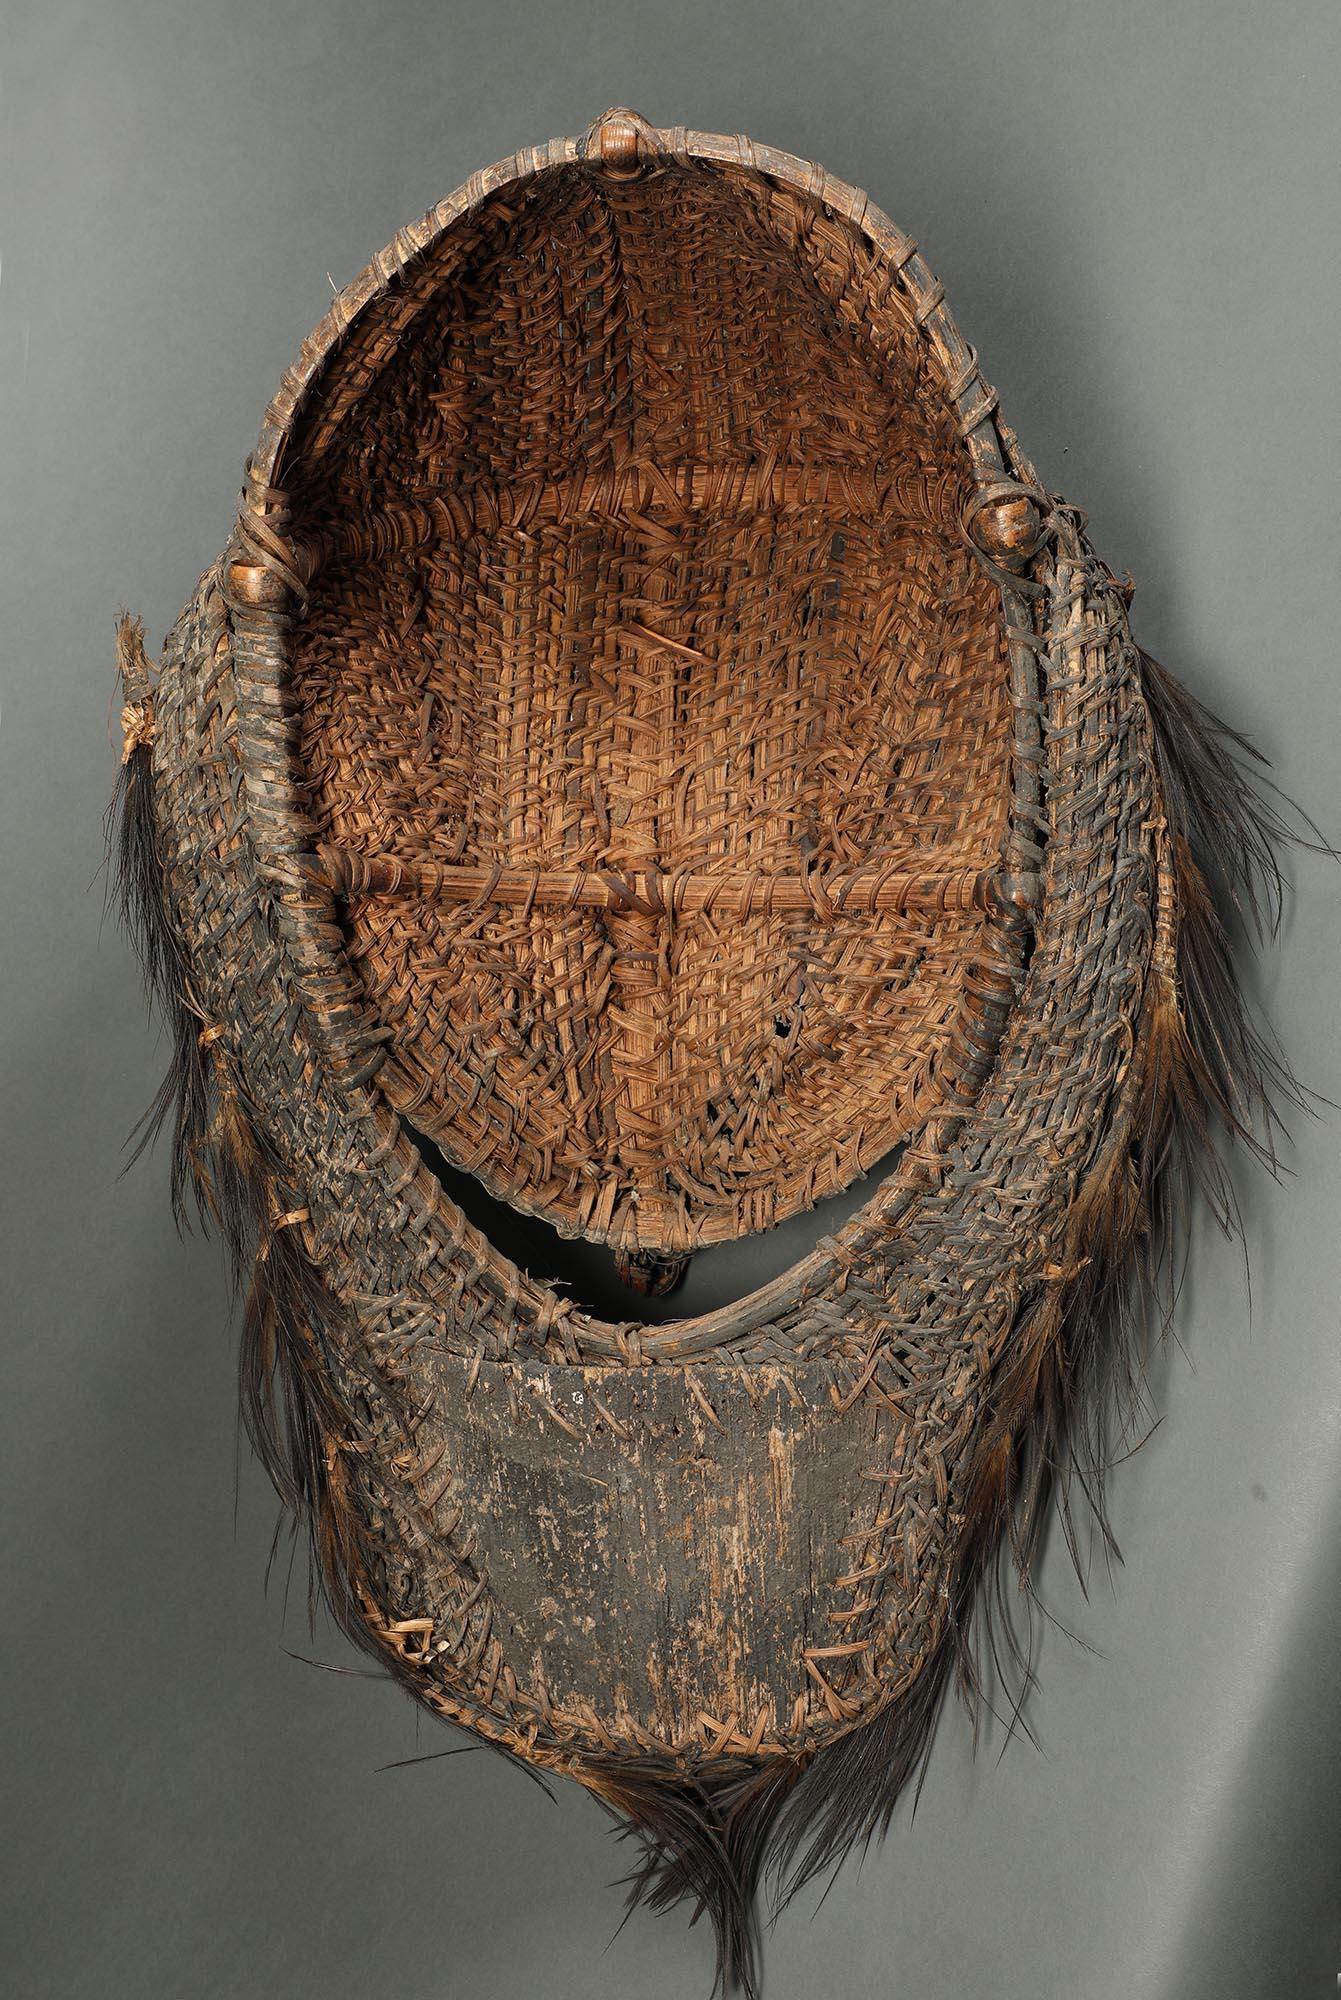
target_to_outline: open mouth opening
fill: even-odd
[[[427,1168],[471,1224],[528,1279],[570,1301],[582,1312],[614,1324],[635,1316],[641,1324],[660,1325],[707,1315],[740,1302],[792,1269],[869,1200],[878,1185],[895,1171],[904,1150],[900,1145],[849,1186],[765,1232],[730,1244],[715,1245],[676,1261],[671,1281],[656,1289],[642,1272],[630,1271],[610,1246],[581,1237],[563,1236],[542,1216],[522,1212],[489,1194],[479,1179],[453,1166],[437,1146],[407,1124],[402,1126]]]

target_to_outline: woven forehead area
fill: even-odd
[[[758,174],[667,161],[627,182],[575,165],[493,195],[408,279],[418,310],[391,333],[375,311],[333,362],[289,468],[296,532],[318,564],[291,652],[299,763],[318,840],[348,890],[341,910],[349,961],[390,1046],[377,1083],[404,1117],[493,1192],[569,1230],[643,1250],[679,1251],[765,1227],[845,1186],[922,1124],[953,1086],[948,1059],[989,918],[971,886],[999,863],[1006,825],[1011,717],[998,593],[966,551],[956,525],[971,478],[931,359],[889,267],[848,224]]]

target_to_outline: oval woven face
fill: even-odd
[[[678,1251],[763,1228],[845,1186],[925,1120],[946,1092],[945,1055],[986,921],[974,885],[1003,862],[1012,710],[999,593],[959,533],[973,467],[908,300],[856,230],[758,172],[659,159],[629,180],[569,163],[487,198],[442,235],[414,279],[412,323],[391,304],[364,317],[320,390],[289,463],[293,535],[321,553],[291,661],[315,837],[351,886],[342,917],[362,993],[389,1037],[379,1084],[412,1125],[497,1194],[559,1226],[636,1249]]]

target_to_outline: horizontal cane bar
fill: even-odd
[[[1030,908],[1037,898],[1038,878],[990,869],[935,869],[906,856],[884,864],[847,868],[817,867],[795,872],[677,870],[553,869],[519,866],[446,863],[324,845],[317,849],[311,864],[333,894],[344,899],[388,896],[461,904],[598,909],[645,916],[704,915],[742,919],[753,915],[808,914],[823,920],[863,913],[924,914]]]

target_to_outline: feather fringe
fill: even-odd
[[[1030,1620],[1040,1539],[1055,1508],[1083,1582],[1073,1491],[1078,1488],[1109,1552],[1116,1554],[1103,1503],[1104,1472],[1140,1407],[1148,1343],[1168,1324],[1187,1212],[1199,1194],[1227,1233],[1240,1227],[1225,1145],[1237,1140],[1275,1174],[1283,1108],[1312,1109],[1312,1101],[1244,996],[1235,967],[1235,947],[1270,936],[1281,918],[1281,845],[1305,840],[1252,749],[1143,654],[1138,657],[1167,825],[1165,889],[1173,904],[1175,948],[1152,969],[1132,1056],[1140,1077],[1130,1113],[1104,1134],[1074,1202],[1059,1276],[1023,1298],[981,1434],[950,1618],[939,1649],[883,1711],[807,1759],[725,1760],[693,1774],[661,1760],[585,1760],[574,1772],[641,1846],[628,1901],[661,1912],[683,1901],[708,1914],[717,1936],[717,1989],[759,1994],[758,1887],[769,1881],[774,1909],[887,1829],[904,1790],[925,1774],[937,1713],[953,1680],[976,1714],[995,1687],[1015,1685],[1013,1728],[1032,1677],[1030,1636],[1020,1637],[1006,1584],[1013,1567]],[[239,1272],[252,1267],[242,1343],[242,1405],[247,1431],[282,1498],[310,1534],[313,1574],[343,1631],[386,1666],[389,1656],[371,1628],[362,1583],[377,1555],[344,1487],[342,1442],[348,1423],[331,1390],[334,1307],[305,1249],[279,1175],[202,1019],[170,921],[154,816],[150,741],[132,731],[109,824],[116,898],[173,1041],[168,1075],[134,1137],[136,1157],[171,1123],[173,1210],[184,1227],[189,1196],[225,1237]],[[139,623],[122,619],[117,642],[129,705],[151,698]]]
[[[124,752],[107,822],[109,893],[141,964],[147,996],[167,1025],[171,1040],[170,1064],[155,1097],[131,1135],[130,1166],[153,1144],[166,1126],[172,1132],[171,1191],[173,1214],[180,1230],[188,1226],[188,1196],[195,1183],[194,1156],[206,1136],[210,1090],[207,1058],[200,1041],[202,1021],[191,1001],[186,962],[169,918],[166,883],[154,812],[153,789],[153,671],[145,650],[142,622],[123,612],[117,624],[117,660],[125,701],[123,710]]]
[[[759,1950],[758,1889],[782,1808],[803,1777],[803,1760],[773,1757],[761,1765],[735,1758],[688,1776],[664,1760],[651,1757],[602,1765],[589,1760],[575,1773],[618,1821],[620,1838],[635,1838],[641,1850],[639,1863],[627,1881],[629,1914],[640,1905],[658,1914],[687,1901],[692,1907],[691,1924],[706,1911],[714,1929],[716,1952],[714,1994],[741,1991],[747,2000],[759,2000]]]
[[[154,681],[141,622],[123,613],[117,625],[117,657],[124,695],[125,752],[106,823],[109,892],[142,966],[148,997],[169,1027],[171,1051],[167,1074],[132,1135],[131,1164],[170,1127],[172,1206],[179,1229],[189,1228],[192,1210],[204,1226],[217,1228],[227,1247],[235,1284],[248,1278],[240,1357],[241,1409],[245,1430],[285,1506],[310,1536],[314,1574],[342,1630],[385,1662],[355,1598],[364,1560],[354,1546],[353,1511],[343,1502],[334,1443],[348,1428],[331,1392],[329,1329],[336,1325],[334,1305],[293,1226],[306,1214],[285,1189],[277,1161],[262,1138],[221,1051],[222,1029],[207,1021],[193,995],[189,964],[174,928],[155,814],[152,765]]]
[[[1261,756],[1142,653],[1138,658],[1167,826],[1164,891],[1171,903],[1171,952],[1153,964],[1131,1057],[1139,1078],[1126,1112],[1103,1134],[1071,1207],[1065,1251],[1055,1278],[1022,1300],[981,1435],[946,1638],[903,1695],[747,1802],[740,1865],[722,1811],[731,1794],[647,1774],[632,1797],[610,1783],[606,1800],[632,1824],[645,1849],[630,1897],[660,1911],[683,1899],[710,1911],[717,1931],[719,1983],[757,1991],[754,1888],[766,1878],[775,1914],[801,1889],[886,1832],[908,1785],[920,1792],[940,1707],[953,1681],[978,1719],[997,1688],[1009,1691],[1011,1731],[1032,1683],[1036,1568],[1048,1519],[1058,1518],[1083,1587],[1088,1565],[1077,1518],[1083,1506],[1108,1557],[1119,1555],[1104,1506],[1105,1473],[1126,1451],[1145,1410],[1144,1372],[1152,1342],[1165,1331],[1179,1286],[1189,1214],[1199,1196],[1229,1236],[1243,1234],[1228,1155],[1236,1142],[1277,1176],[1283,1112],[1316,1106],[1243,992],[1235,956],[1276,933],[1283,903],[1280,850],[1295,843],[1331,851],[1314,826],[1270,785]]]

